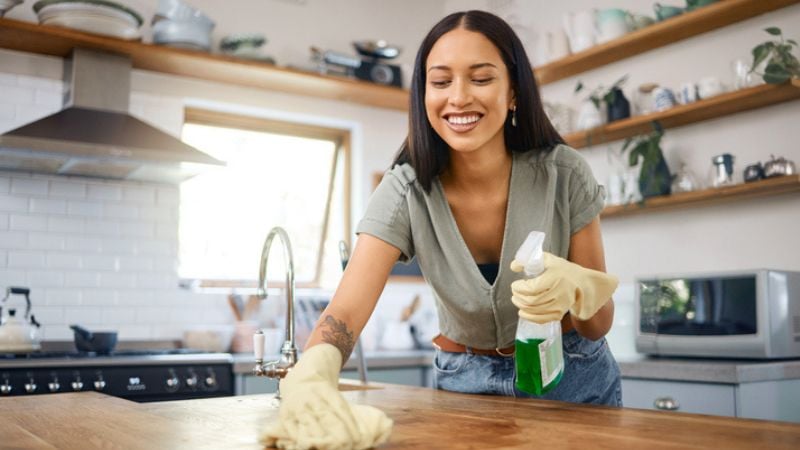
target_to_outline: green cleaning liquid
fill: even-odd
[[[563,359],[561,335],[558,333],[543,337],[521,338],[518,334],[515,345],[516,388],[529,394],[538,395],[544,394],[557,386],[563,375]],[[527,322],[526,328],[530,328],[531,322]],[[560,332],[560,323],[556,322],[557,326]]]

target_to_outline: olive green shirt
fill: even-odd
[[[513,344],[518,320],[517,309],[511,302],[511,283],[523,276],[508,269],[515,253],[531,230],[546,232],[545,251],[567,258],[571,236],[594,219],[603,208],[605,196],[603,187],[598,185],[589,166],[576,150],[564,145],[558,145],[550,152],[530,151],[513,155],[506,221],[498,275],[492,285],[483,277],[460,233],[438,177],[434,179],[430,193],[426,193],[417,180],[414,169],[409,164],[397,165],[388,171],[371,197],[365,215],[356,228],[356,233],[365,233],[383,240],[401,251],[401,262],[416,256],[424,278],[432,289],[438,312],[440,332],[454,341],[476,348],[503,348]]]

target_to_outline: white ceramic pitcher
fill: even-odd
[[[584,10],[577,12],[570,12],[562,16],[563,26],[564,30],[568,36],[572,53],[576,53],[591,47],[595,44],[596,39],[595,10]]]

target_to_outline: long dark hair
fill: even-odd
[[[449,147],[433,129],[427,117],[425,105],[426,77],[426,60],[433,46],[444,34],[457,28],[462,28],[482,34],[496,46],[509,72],[511,85],[516,98],[516,126],[511,125],[510,114],[504,126],[505,145],[511,152],[522,152],[534,149],[549,151],[557,144],[564,142],[545,114],[530,62],[519,38],[510,26],[500,18],[488,12],[473,10],[450,14],[435,25],[424,39],[416,56],[410,92],[409,133],[391,165],[408,163],[414,168],[418,180],[426,192],[430,192],[433,179],[442,173],[449,161]]]

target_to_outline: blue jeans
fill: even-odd
[[[552,390],[540,396],[528,394],[517,389],[515,385],[515,375],[514,358],[510,357],[477,355],[470,353],[453,353],[437,350],[434,359],[434,388],[465,393],[486,394],[555,400],[577,403],[588,403],[622,407],[620,371],[617,363],[610,351],[605,338],[595,341],[580,336],[574,329],[562,336],[564,359],[564,374],[559,384]]]

